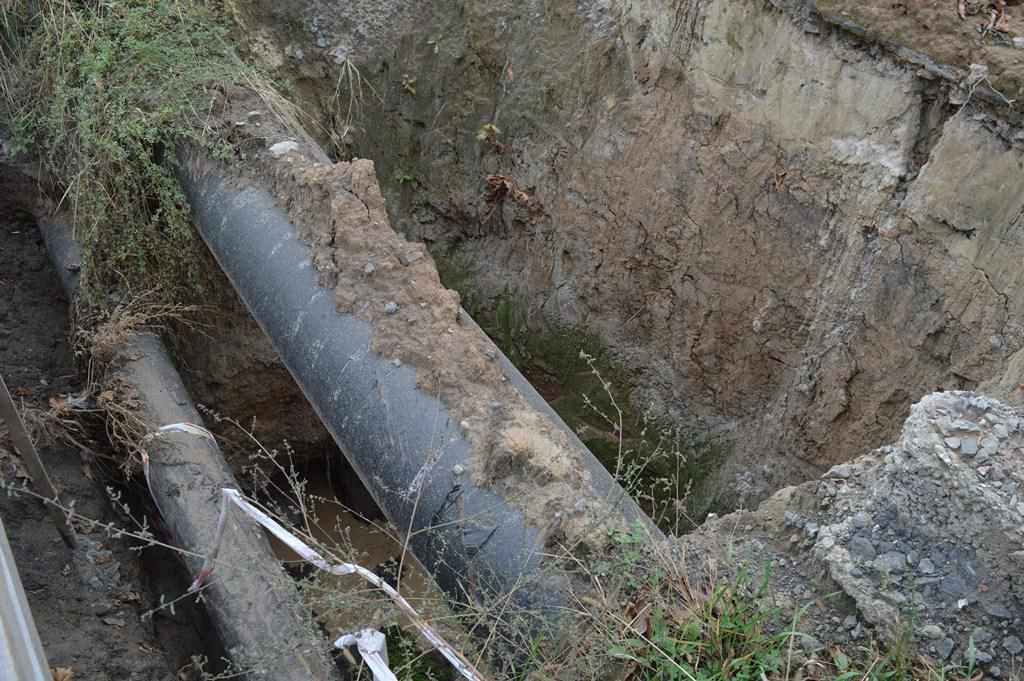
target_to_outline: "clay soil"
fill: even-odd
[[[70,669],[75,680],[108,681],[189,679],[192,655],[206,654],[216,657],[201,608],[187,601],[143,619],[141,615],[159,605],[162,593],[169,601],[185,591],[184,576],[175,557],[162,548],[142,548],[126,540],[112,540],[103,531],[79,528],[78,547],[73,550],[64,545],[41,503],[26,496],[0,495],[0,512],[50,666]],[[56,275],[51,269],[37,229],[28,213],[9,205],[0,205],[0,372],[24,406],[45,409],[50,398],[77,391],[81,386],[68,341],[68,305]],[[101,456],[91,461],[74,447],[41,444],[41,454],[56,486],[81,515],[125,527],[125,518],[114,513],[103,488],[117,484],[116,468],[102,459],[110,450],[90,437],[88,442]],[[23,469],[0,425],[0,468],[5,481],[20,480]],[[130,487],[121,491],[141,513],[147,511]],[[19,196],[4,180],[2,197]]]

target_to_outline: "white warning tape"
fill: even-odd
[[[212,573],[216,557],[219,551],[226,522],[228,506],[233,504],[269,531],[303,559],[322,571],[335,575],[357,574],[368,582],[388,595],[395,604],[409,619],[420,632],[452,665],[467,681],[485,681],[485,677],[460,653],[451,646],[424,621],[404,597],[377,574],[357,564],[346,563],[330,564],[323,557],[265,513],[246,500],[237,489],[222,489],[223,502],[218,520],[213,549],[206,559],[189,591],[194,591],[202,586]]]
[[[359,565],[347,563],[332,564],[265,513],[248,502],[238,490],[224,488],[222,492],[222,500],[213,547],[189,590],[193,592],[200,588],[212,574],[215,560],[221,546],[229,505],[233,504],[269,531],[303,559],[322,571],[336,575],[358,574],[371,584],[386,593],[422,634],[467,681],[485,681],[485,677],[460,653],[451,646],[424,621],[403,596],[375,573]],[[343,636],[335,643],[335,647],[349,647],[354,643],[378,681],[391,681],[395,678],[387,666],[384,635],[372,630],[365,630],[356,634]],[[182,422],[163,426],[145,439],[149,440],[168,432],[181,432],[199,436],[216,443],[215,437],[209,430],[195,424]],[[158,503],[150,482],[149,456],[143,451],[143,471],[152,499]],[[377,634],[380,638],[368,635],[368,631]]]
[[[206,428],[187,422],[180,422],[162,426],[155,432],[146,435],[144,442],[152,441],[162,434],[170,432],[181,432],[202,437],[216,444],[215,436]],[[141,449],[141,455],[144,477],[152,499],[161,517],[166,517],[159,505],[159,501],[152,487],[150,472],[150,459],[148,453],[145,449]]]
[[[206,438],[212,442],[217,442],[214,436],[210,431],[203,427],[190,423],[182,422],[163,426],[158,429],[157,433],[175,432],[182,432],[195,435]]]
[[[375,681],[397,681],[396,677],[389,667],[387,656],[386,638],[384,634],[372,629],[366,629],[354,634],[347,634],[339,638],[334,644],[336,648],[340,648],[355,646],[372,673]]]

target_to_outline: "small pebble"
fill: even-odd
[[[1003,639],[1003,648],[1012,655],[1020,655],[1024,650],[1024,644],[1019,637],[1014,634]]]
[[[824,647],[820,641],[814,637],[805,634],[800,637],[800,644],[804,651],[808,653],[818,651]]]
[[[853,472],[853,467],[849,464],[841,464],[834,467],[828,471],[827,476],[832,478],[845,479],[850,478]]]
[[[387,315],[392,315],[396,314],[399,310],[399,306],[396,302],[392,301],[386,304],[384,310]]]
[[[983,603],[982,607],[987,614],[998,619],[1013,619],[1013,613],[1004,605],[1000,603]]]
[[[414,251],[409,253],[403,253],[398,256],[400,263],[404,266],[408,266],[418,261],[424,257],[422,252],[418,251]]]
[[[861,537],[854,537],[849,541],[848,549],[854,556],[864,561],[870,561],[875,559],[876,555],[876,550],[870,541]]]
[[[988,630],[981,627],[977,627],[972,631],[971,638],[974,640],[975,644],[982,644],[992,640],[992,634]]]
[[[906,566],[906,558],[904,554],[896,551],[890,551],[880,555],[874,560],[874,568],[880,572],[889,573],[902,573]]]
[[[299,149],[299,145],[296,141],[290,140],[285,140],[269,146],[269,151],[274,158],[279,158],[289,153],[297,151]]]

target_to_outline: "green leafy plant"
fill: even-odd
[[[759,681],[766,676],[770,677],[783,669],[785,645],[789,632],[778,633],[772,626],[775,614],[760,604],[766,581],[759,586],[752,583],[746,574],[741,573],[734,581],[713,584],[706,597],[685,607],[669,609],[670,605],[655,608],[645,635],[641,639],[631,638],[623,643],[632,658],[643,671],[643,678],[653,681],[703,680],[733,679],[740,681]]]
[[[173,173],[177,145],[184,139],[224,153],[211,131],[216,108],[226,86],[256,83],[258,76],[238,60],[228,42],[227,21],[218,3],[183,0],[111,0],[103,2],[41,1],[39,13],[22,24],[10,39],[15,48],[3,71],[9,94],[5,103],[20,147],[31,151],[55,186],[62,205],[70,211],[84,252],[82,292],[87,301],[102,305],[116,290],[158,290],[166,302],[190,301],[208,284],[209,261],[192,228],[187,205]]]

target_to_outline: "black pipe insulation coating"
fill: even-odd
[[[191,148],[179,151],[179,175],[201,235],[249,311],[263,329],[308,400],[385,515],[400,533],[409,534],[412,553],[455,601],[484,600],[511,594],[518,606],[548,614],[564,602],[566,584],[546,551],[544,529],[527,517],[522,506],[504,496],[501,489],[483,487],[469,473],[477,444],[461,429],[459,418],[441,399],[417,386],[417,368],[383,357],[372,349],[373,324],[355,315],[336,311],[334,290],[321,287],[312,260],[312,247],[297,236],[297,229],[262,182],[238,177]],[[591,489],[578,489],[580,497],[604,498],[619,524],[640,524],[653,538],[662,536],[651,521],[512,364],[494,348],[508,384],[515,388],[538,418],[566,433],[573,464],[584,470]],[[477,325],[468,320],[483,345],[493,346]]]

